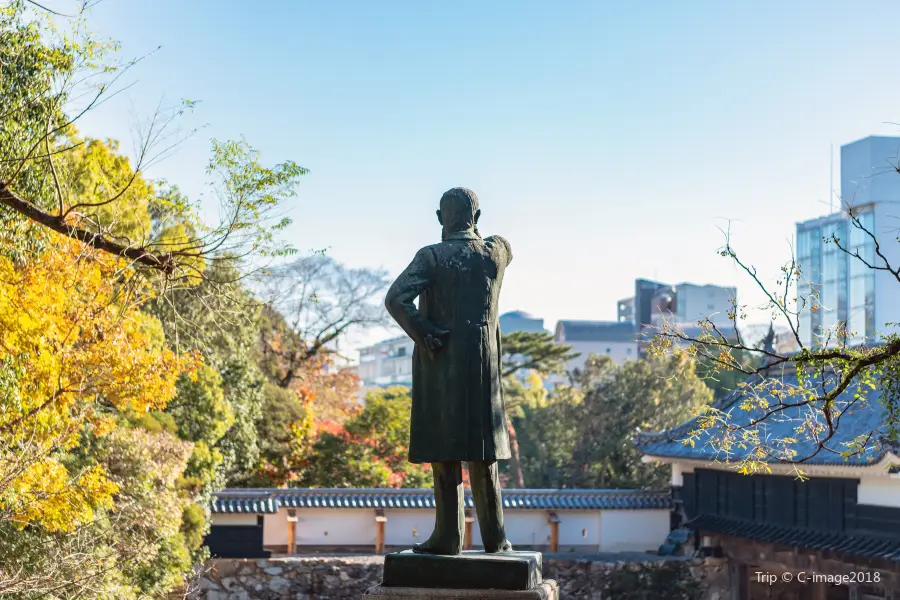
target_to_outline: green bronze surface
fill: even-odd
[[[414,463],[432,463],[435,478],[436,524],[431,538],[414,549],[417,553],[458,555],[462,549],[464,525],[463,493],[461,463],[467,461],[485,551],[490,553],[511,551],[503,526],[502,504],[496,461],[510,458],[501,379],[502,356],[498,318],[498,301],[504,273],[513,258],[509,242],[498,236],[482,238],[476,227],[481,213],[476,195],[466,188],[455,188],[443,194],[437,216],[443,228],[442,242],[422,248],[389,290],[384,304],[391,315],[413,341],[412,402],[409,460]]]

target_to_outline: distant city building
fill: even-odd
[[[669,284],[642,279],[636,279],[635,284],[634,295],[631,300],[633,321],[639,331],[643,328],[652,324],[653,310],[653,306],[656,299],[663,294],[674,294],[674,288]],[[623,301],[619,301],[621,306]]]
[[[876,255],[875,242],[867,231],[878,239],[882,253],[893,268],[900,266],[900,250],[896,241],[897,219],[900,214],[900,177],[895,170],[900,156],[900,137],[871,136],[841,147],[841,195],[844,211],[798,223],[796,245],[797,259],[802,271],[798,284],[798,296],[808,301],[800,306],[799,327],[801,342],[806,346],[816,343],[835,343],[835,333],[841,323],[851,334],[846,341],[853,344],[873,341],[876,334],[896,332],[898,328],[887,328],[886,323],[900,322],[900,284],[891,272],[865,266],[884,267],[884,260]],[[852,254],[859,253],[861,260],[843,251],[832,241],[834,237]],[[857,218],[860,227],[854,225],[848,210]]]
[[[359,363],[356,368],[356,373],[360,380],[363,393],[371,389],[398,385],[411,386],[412,380],[412,354],[415,343],[406,335],[385,340],[371,346],[360,349]]]
[[[618,322],[635,322],[635,297],[630,297],[618,301],[617,312],[617,318]]]
[[[676,325],[688,336],[697,337],[701,332],[697,325],[700,320],[708,319],[727,336],[737,336],[730,317],[737,294],[736,288],[713,285],[700,285],[686,282],[674,285],[639,278],[635,282],[635,296],[618,301],[617,309],[618,319],[621,323],[632,322],[637,333],[636,338],[639,342],[639,354],[644,355],[652,338],[666,323]]]
[[[730,315],[733,311],[737,290],[733,287],[724,287],[713,285],[699,285],[691,283],[680,283],[675,286],[676,300],[676,308],[675,315],[677,324],[695,324],[707,318],[718,326],[727,326],[733,323]]]
[[[512,311],[500,315],[499,320],[500,332],[506,334],[516,332],[538,333],[546,331],[544,327],[544,320],[536,317],[524,311]]]
[[[610,357],[618,364],[630,359],[636,358],[638,349],[636,331],[634,324],[630,322],[593,321],[573,320],[561,320],[557,324],[554,336],[555,343],[568,345],[581,355],[567,362],[565,368],[567,372],[582,368],[590,354],[595,354]]]

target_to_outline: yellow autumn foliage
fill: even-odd
[[[15,263],[0,249],[0,518],[23,524],[37,522],[49,530],[69,531],[92,518],[96,508],[112,508],[116,486],[99,465],[74,472],[62,463],[63,451],[77,447],[87,426],[97,435],[103,435],[116,427],[115,415],[120,412],[143,412],[162,409],[175,394],[177,377],[196,368],[196,357],[176,354],[166,346],[160,323],[138,309],[150,290],[140,285],[124,262],[54,234],[42,252]]]

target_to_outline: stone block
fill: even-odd
[[[538,552],[524,552],[488,553],[472,551],[467,551],[455,556],[417,554],[409,550],[390,554],[385,557],[382,587],[462,589],[490,589],[520,591],[529,591],[542,582],[542,555]]]
[[[423,588],[393,587],[376,586],[368,589],[363,596],[363,600],[559,600],[559,591],[555,580],[544,580],[541,584],[527,590],[469,589]]]

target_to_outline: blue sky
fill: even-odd
[[[507,236],[516,255],[504,283],[501,310],[523,309],[545,318],[549,328],[560,318],[615,319],[615,300],[630,295],[635,277],[737,286],[743,301],[758,305],[762,298],[749,279],[716,253],[729,226],[737,249],[769,280],[789,256],[793,222],[829,212],[829,145],[838,146],[870,134],[900,135],[900,84],[894,1],[759,0],[743,4],[717,0],[618,2],[599,1],[315,2],[208,0],[105,0],[93,10],[94,29],[121,41],[125,57],[163,47],[134,71],[137,84],[82,124],[86,134],[130,140],[129,127],[135,114],[146,116],[160,99],[190,98],[201,103],[185,126],[209,124],[173,157],[155,166],[150,175],[167,178],[194,196],[202,193],[209,138],[245,138],[271,162],[291,159],[310,169],[292,206],[289,238],[300,250],[324,248],[351,266],[380,266],[397,275],[420,247],[440,239],[433,212],[442,191],[458,185],[475,189],[483,205],[482,233]]]

